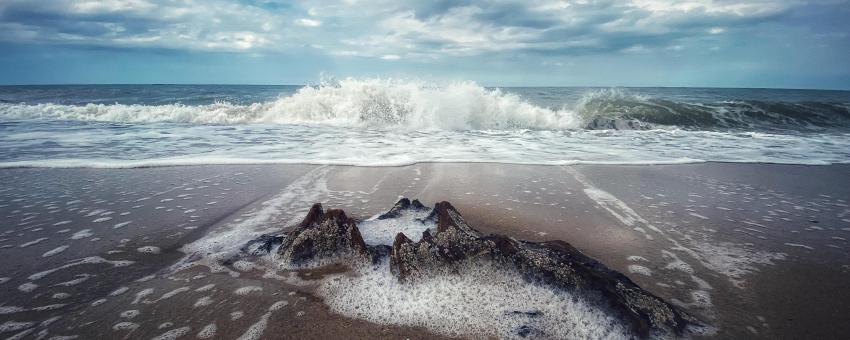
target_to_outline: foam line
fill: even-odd
[[[331,168],[320,166],[305,174],[286,187],[279,193],[263,203],[256,209],[243,214],[240,220],[222,225],[208,233],[200,239],[183,246],[180,250],[188,255],[172,266],[172,270],[181,270],[188,267],[198,265],[205,265],[214,271],[225,271],[236,277],[238,273],[218,264],[218,260],[233,255],[248,241],[264,233],[275,231],[274,226],[280,226],[285,225],[296,220],[299,214],[307,212],[302,202],[309,202],[316,201],[327,192],[326,177]],[[279,221],[284,218],[289,218],[289,221]]]
[[[391,273],[386,262],[376,267],[359,268],[357,275],[340,275],[324,280],[318,291],[332,311],[346,316],[364,319],[375,323],[427,328],[440,334],[461,337],[482,337],[519,338],[523,333],[534,338],[581,339],[630,339],[629,333],[618,320],[608,315],[604,310],[565,291],[555,290],[527,282],[516,272],[476,263],[460,268],[462,274],[436,274],[414,282],[402,283]]]

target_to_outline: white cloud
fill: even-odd
[[[224,51],[241,51],[263,49],[273,46],[284,46],[282,37],[287,34],[286,30],[278,29],[273,23],[281,21],[278,15],[262,8],[221,0],[198,2],[192,0],[178,1],[115,0],[85,1],[47,0],[32,2],[17,0],[11,0],[0,3],[1,24],[8,21],[14,21],[20,31],[32,32],[29,39],[44,43],[73,44],[82,44],[113,47],[154,48]],[[20,32],[0,37],[0,40],[11,40],[20,37]],[[57,18],[41,21],[41,17]]]
[[[155,5],[147,1],[141,0],[92,0],[88,1],[78,1],[72,2],[70,7],[74,12],[81,13],[96,13],[111,12],[134,11],[144,11],[153,9]]]
[[[300,18],[296,20],[295,19],[295,24],[306,27],[318,27],[322,25],[322,21],[312,19],[304,18]]]
[[[682,12],[700,12],[712,14],[721,14],[743,16],[767,15],[779,12],[801,3],[800,1],[755,0],[737,1],[709,0],[633,0],[632,5],[639,8],[651,11],[655,14],[663,13]]]
[[[366,54],[380,56],[399,52],[422,57],[461,55],[472,55],[490,51],[502,51],[527,47],[528,42],[540,36],[540,30],[527,28],[499,26],[477,20],[475,16],[483,12],[480,8],[473,6],[453,8],[443,14],[423,20],[417,17],[415,12],[409,11],[395,13],[378,22],[370,34],[343,41],[348,45],[364,50]]]
[[[32,41],[51,44],[82,44],[114,47],[155,48],[265,53],[306,47],[323,50],[330,55],[367,57],[384,59],[429,60],[459,56],[506,53],[545,53],[549,54],[639,52],[681,45],[683,40],[710,36],[714,39],[726,39],[736,27],[789,10],[801,4],[798,0],[630,0],[590,1],[530,0],[524,1],[486,0],[477,5],[453,6],[438,2],[399,1],[305,0],[283,9],[252,5],[232,0],[99,0],[1,0],[0,5],[0,26],[4,31],[0,41]]]

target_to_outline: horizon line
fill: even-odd
[[[759,90],[793,90],[816,91],[837,91],[846,92],[850,91],[850,86],[843,88],[792,87],[745,87],[723,86],[668,86],[634,85],[513,85],[505,86],[482,84],[479,85],[486,88],[668,88],[672,89],[679,88],[702,89],[736,89]],[[47,86],[302,86],[313,86],[318,84],[313,83],[307,84],[261,84],[239,83],[33,83],[31,84],[0,84],[0,87]]]

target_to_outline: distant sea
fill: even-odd
[[[347,79],[305,86],[139,85],[0,86],[0,167],[133,167],[202,164],[241,164],[290,163],[389,166],[426,162],[488,162],[534,164],[667,164],[715,161],[803,164],[850,163],[850,91],[762,89],[529,87],[523,88],[488,88],[467,81],[441,84],[383,79]]]

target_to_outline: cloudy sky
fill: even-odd
[[[776,87],[850,89],[850,0],[574,0],[479,1],[333,0],[311,1],[231,0],[0,0],[0,84],[84,83],[192,83],[293,84],[315,83],[321,73],[342,77],[400,77],[440,81],[462,79],[495,86],[534,85]]]

